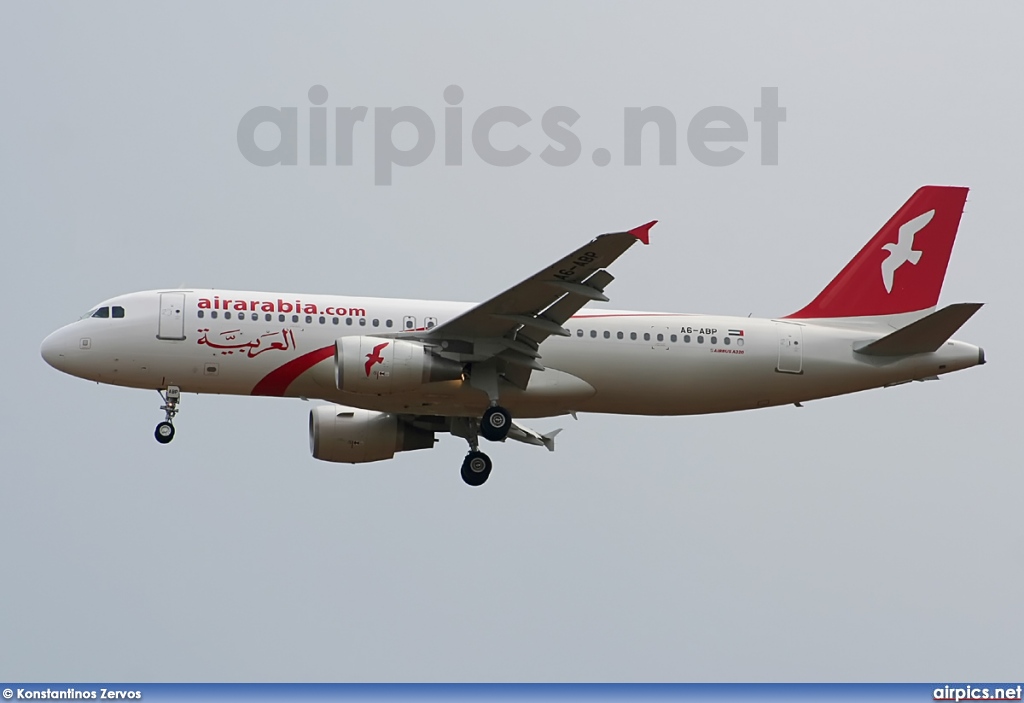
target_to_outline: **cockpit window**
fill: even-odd
[[[107,319],[112,318],[121,319],[125,317],[125,309],[121,306],[105,306],[91,310],[78,319],[99,318]]]

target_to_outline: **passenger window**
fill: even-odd
[[[664,341],[664,337],[662,333],[658,333],[656,338],[658,342],[660,342]]]
[[[197,315],[198,318],[204,318],[205,314],[205,311],[203,310],[198,310]]]
[[[691,341],[691,337],[689,334],[685,334],[683,338],[684,343],[690,343]]]
[[[710,341],[711,344],[713,345],[717,344],[717,337],[715,336],[711,336]]]
[[[269,313],[268,312],[265,316],[265,321],[267,322],[271,322],[272,320],[272,315]]]
[[[372,326],[374,327],[378,327],[379,325],[379,319],[373,319],[372,322]]]
[[[597,331],[595,330],[591,330],[590,333],[590,337],[592,338],[596,338],[597,336]]]
[[[258,321],[258,314],[254,312],[254,313],[251,314],[251,317],[252,321]]]
[[[737,346],[744,346],[744,339],[742,338],[738,338],[736,344],[737,342]]]
[[[645,341],[650,341],[650,334],[648,333],[644,333],[643,337]]]
[[[703,344],[704,342],[704,338],[702,335],[698,335],[697,338],[697,343],[699,344]]]
[[[278,319],[279,317],[279,322],[284,323],[286,319],[284,314],[279,314]]]
[[[91,316],[97,318],[103,318],[105,319],[109,317],[109,307],[102,307],[97,309],[95,313]]]
[[[603,336],[605,339],[609,339],[611,335],[610,336],[610,331],[607,331],[607,330],[603,332]]]
[[[297,315],[292,315],[292,322],[294,323],[298,323],[299,321],[299,316]]]
[[[218,317],[218,313],[216,310],[212,310],[214,311],[211,311],[210,315],[212,319],[216,319]]]
[[[320,316],[318,321],[321,325],[326,323],[326,319],[324,316]]]
[[[313,320],[312,316],[308,315],[307,315],[305,319],[305,320],[307,324],[311,324]]]
[[[339,318],[337,317],[333,317],[332,320],[332,324],[334,325],[338,325],[339,323]]]
[[[437,322],[436,317],[425,317],[425,326],[427,329],[431,329],[436,326]]]
[[[674,343],[675,342],[677,342],[677,338],[678,339],[676,334],[672,334],[670,337],[670,341]]]
[[[618,333],[617,331],[617,339],[621,340],[625,337],[624,336],[623,332],[619,331]]]
[[[386,319],[385,326],[388,328],[392,328],[393,326],[393,321],[390,319],[388,319],[387,321]]]
[[[577,337],[583,337],[584,333],[585,332],[581,329],[578,329],[577,332]]]
[[[350,316],[349,318],[346,318],[346,325],[352,326],[351,325],[353,324],[353,320]]]
[[[635,341],[637,338],[637,333],[633,332],[631,332],[630,335],[630,339]]]
[[[722,338],[725,345],[730,345],[731,343],[731,341],[729,337]]]
[[[361,326],[365,326],[366,324],[366,319],[364,318],[360,318],[359,321],[359,325]]]
[[[124,318],[125,315],[124,308],[120,306],[113,306],[111,310],[112,310],[112,318]]]
[[[413,330],[415,327],[415,318],[412,316],[405,316],[403,320],[403,326],[405,330]]]

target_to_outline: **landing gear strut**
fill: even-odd
[[[502,441],[507,437],[512,424],[512,417],[509,411],[499,405],[499,377],[497,368],[494,363],[487,362],[482,364],[473,364],[470,371],[469,382],[472,387],[484,392],[488,398],[490,406],[483,414],[479,424],[479,434],[489,441]]]
[[[175,430],[173,424],[173,419],[178,411],[178,405],[180,401],[180,389],[176,386],[169,386],[165,392],[157,390],[164,402],[160,409],[165,411],[165,420],[157,425],[154,434],[157,441],[162,444],[167,444],[174,438]]]
[[[489,457],[479,450],[479,440],[480,428],[476,420],[469,418],[454,418],[451,427],[451,434],[464,438],[468,442],[470,450],[463,461],[461,469],[461,476],[465,483],[471,486],[479,486],[486,482],[491,472],[492,463]]]

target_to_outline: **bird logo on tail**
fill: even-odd
[[[377,364],[383,364],[384,358],[381,352],[384,348],[388,346],[389,342],[384,342],[374,347],[371,353],[366,355],[367,361],[365,364],[366,377],[370,376],[372,367]]]
[[[917,264],[922,256],[922,251],[913,249],[915,235],[930,222],[935,213],[933,209],[906,222],[899,228],[898,239],[897,243],[888,243],[883,245],[882,249],[888,251],[888,256],[881,262],[881,271],[883,280],[887,293],[892,293],[895,272],[905,263]]]

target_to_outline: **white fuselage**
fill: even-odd
[[[533,371],[525,392],[503,381],[501,401],[516,417],[537,417],[579,412],[667,415],[725,412],[786,404],[941,375],[984,362],[980,348],[950,339],[935,352],[895,358],[863,356],[854,352],[855,345],[879,338],[889,331],[826,320],[771,320],[692,314],[648,313],[584,308],[565,325],[572,336],[548,338],[540,348],[543,371]],[[86,317],[53,333],[43,342],[42,355],[51,365],[70,374],[98,382],[153,390],[176,386],[185,392],[318,398],[345,405],[395,413],[476,417],[489,404],[485,394],[462,381],[431,383],[414,392],[397,395],[365,395],[338,391],[335,376],[335,340],[350,335],[389,335],[437,326],[473,307],[469,303],[215,290],[169,290],[133,293],[105,301],[100,308],[123,308],[123,317]]]

